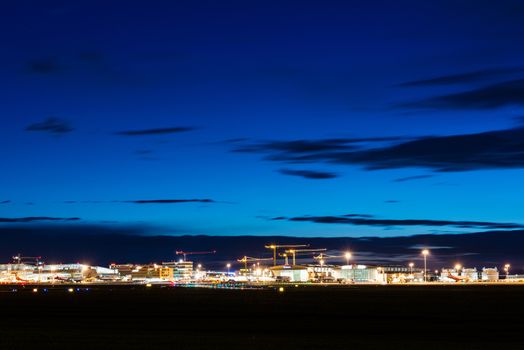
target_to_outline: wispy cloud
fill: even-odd
[[[207,198],[199,199],[192,199],[150,199],[128,200],[124,200],[102,201],[91,201],[93,200],[85,201],[81,201],[69,200],[62,202],[65,204],[96,204],[119,203],[142,204],[172,204],[195,203],[220,203],[212,199]]]
[[[155,135],[159,135],[179,133],[192,131],[197,128],[191,127],[168,127],[166,128],[155,128],[151,129],[131,130],[121,131],[115,132],[116,135],[127,136],[140,136]]]
[[[52,221],[78,221],[82,219],[75,217],[70,218],[48,217],[19,217],[17,218],[0,218],[0,223],[28,223],[33,222]]]
[[[302,177],[308,179],[330,179],[334,178],[338,176],[336,173],[320,171],[312,170],[303,170],[285,169],[281,169],[278,171],[282,174],[286,175]]]
[[[498,83],[463,92],[455,93],[433,97],[419,101],[402,104],[398,107],[410,108],[437,109],[470,109],[474,110],[485,109],[487,110],[505,106],[524,106],[524,79],[517,79]]]
[[[44,59],[38,59],[30,61],[26,64],[26,69],[29,73],[45,75],[57,73],[63,71],[64,67],[54,58],[46,58]]]
[[[121,201],[121,203],[146,204],[170,204],[191,203],[216,203],[216,201],[212,199],[151,199],[149,200],[139,200]]]
[[[453,74],[430,78],[405,82],[398,86],[410,87],[444,85],[471,83],[501,76],[505,76],[510,74],[522,72],[524,69],[520,67],[513,67],[509,68],[490,68],[457,74]]]
[[[314,216],[284,217],[273,218],[272,220],[285,220],[295,222],[309,222],[323,224],[342,224],[360,226],[377,226],[384,227],[407,226],[421,226],[440,227],[445,226],[461,228],[488,229],[519,229],[524,228],[524,225],[513,223],[485,222],[481,221],[464,221],[442,220],[418,219],[379,219],[372,217],[353,217],[346,215],[339,216]]]
[[[412,176],[399,178],[392,180],[395,182],[403,182],[417,180],[429,178],[433,177],[433,175],[415,175],[417,176]]]
[[[61,119],[52,117],[40,122],[28,125],[25,130],[35,132],[45,132],[53,134],[63,134],[71,132],[74,130],[70,125],[68,121]]]
[[[306,140],[276,141],[270,141],[251,144],[247,144],[239,145],[232,150],[235,152],[258,153],[273,153],[277,152],[281,153],[284,159],[286,153],[294,155],[304,154],[305,155],[313,155],[318,152],[343,151],[359,148],[363,144],[377,142],[398,141],[406,138],[398,137],[376,137],[374,138],[338,138],[328,139]]]
[[[487,132],[446,136],[423,137],[395,143],[379,147],[357,147],[344,141],[320,140],[282,141],[237,148],[236,151],[259,153],[266,155],[266,160],[290,163],[311,163],[340,164],[362,166],[368,170],[390,169],[415,167],[420,168],[426,168],[440,172],[450,172],[489,169],[507,169],[524,168],[524,127],[519,126],[514,128]]]
[[[0,201],[0,204],[7,204],[11,203],[11,200],[2,200],[4,201]]]

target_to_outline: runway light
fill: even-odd
[[[281,293],[284,292],[284,287],[279,287],[278,291]]]
[[[152,284],[151,283],[147,283],[146,286],[147,287],[152,287]]]
[[[69,293],[73,293],[74,291],[74,289],[73,288],[69,288],[68,291]]]
[[[38,292],[38,290],[39,289],[35,288],[32,290],[34,293]]]

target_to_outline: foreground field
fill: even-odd
[[[18,292],[13,292],[11,287],[3,286],[0,295],[0,349],[50,348],[167,349],[350,349],[392,349],[478,349],[482,348],[521,349],[524,337],[521,333],[524,325],[524,286],[485,286],[435,286],[431,287],[411,286],[286,286],[283,293],[276,288],[261,290],[237,290],[135,286],[131,287],[95,287],[70,291],[64,285],[32,293],[32,286],[18,287]]]

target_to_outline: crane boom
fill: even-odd
[[[237,259],[238,262],[240,262],[244,263],[244,267],[247,271],[247,264],[248,262],[263,261],[272,260],[272,258],[260,258],[244,256],[240,259]]]
[[[294,265],[296,265],[296,254],[299,253],[309,253],[322,252],[328,250],[324,248],[318,248],[316,249],[290,249],[285,251],[286,254],[292,254],[293,264]]]
[[[309,247],[309,245],[307,244],[291,244],[283,245],[275,244],[271,244],[269,245],[265,245],[265,248],[274,250],[273,251],[273,265],[276,266],[277,254],[277,249],[282,248],[292,248]]]
[[[176,255],[183,255],[183,260],[186,261],[187,254],[188,255],[200,255],[211,254],[215,254],[216,252],[216,250],[211,250],[213,251],[176,251]]]

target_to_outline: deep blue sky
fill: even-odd
[[[523,224],[524,131],[521,127],[524,108],[524,5],[519,1],[20,1],[1,4],[0,18],[2,50],[0,57],[1,104],[0,153],[0,219],[5,226],[40,225],[44,223],[147,226],[150,234],[276,235],[319,236],[390,236],[446,232],[462,232],[519,227],[500,223]],[[135,203],[146,200],[177,200],[173,203]]]

